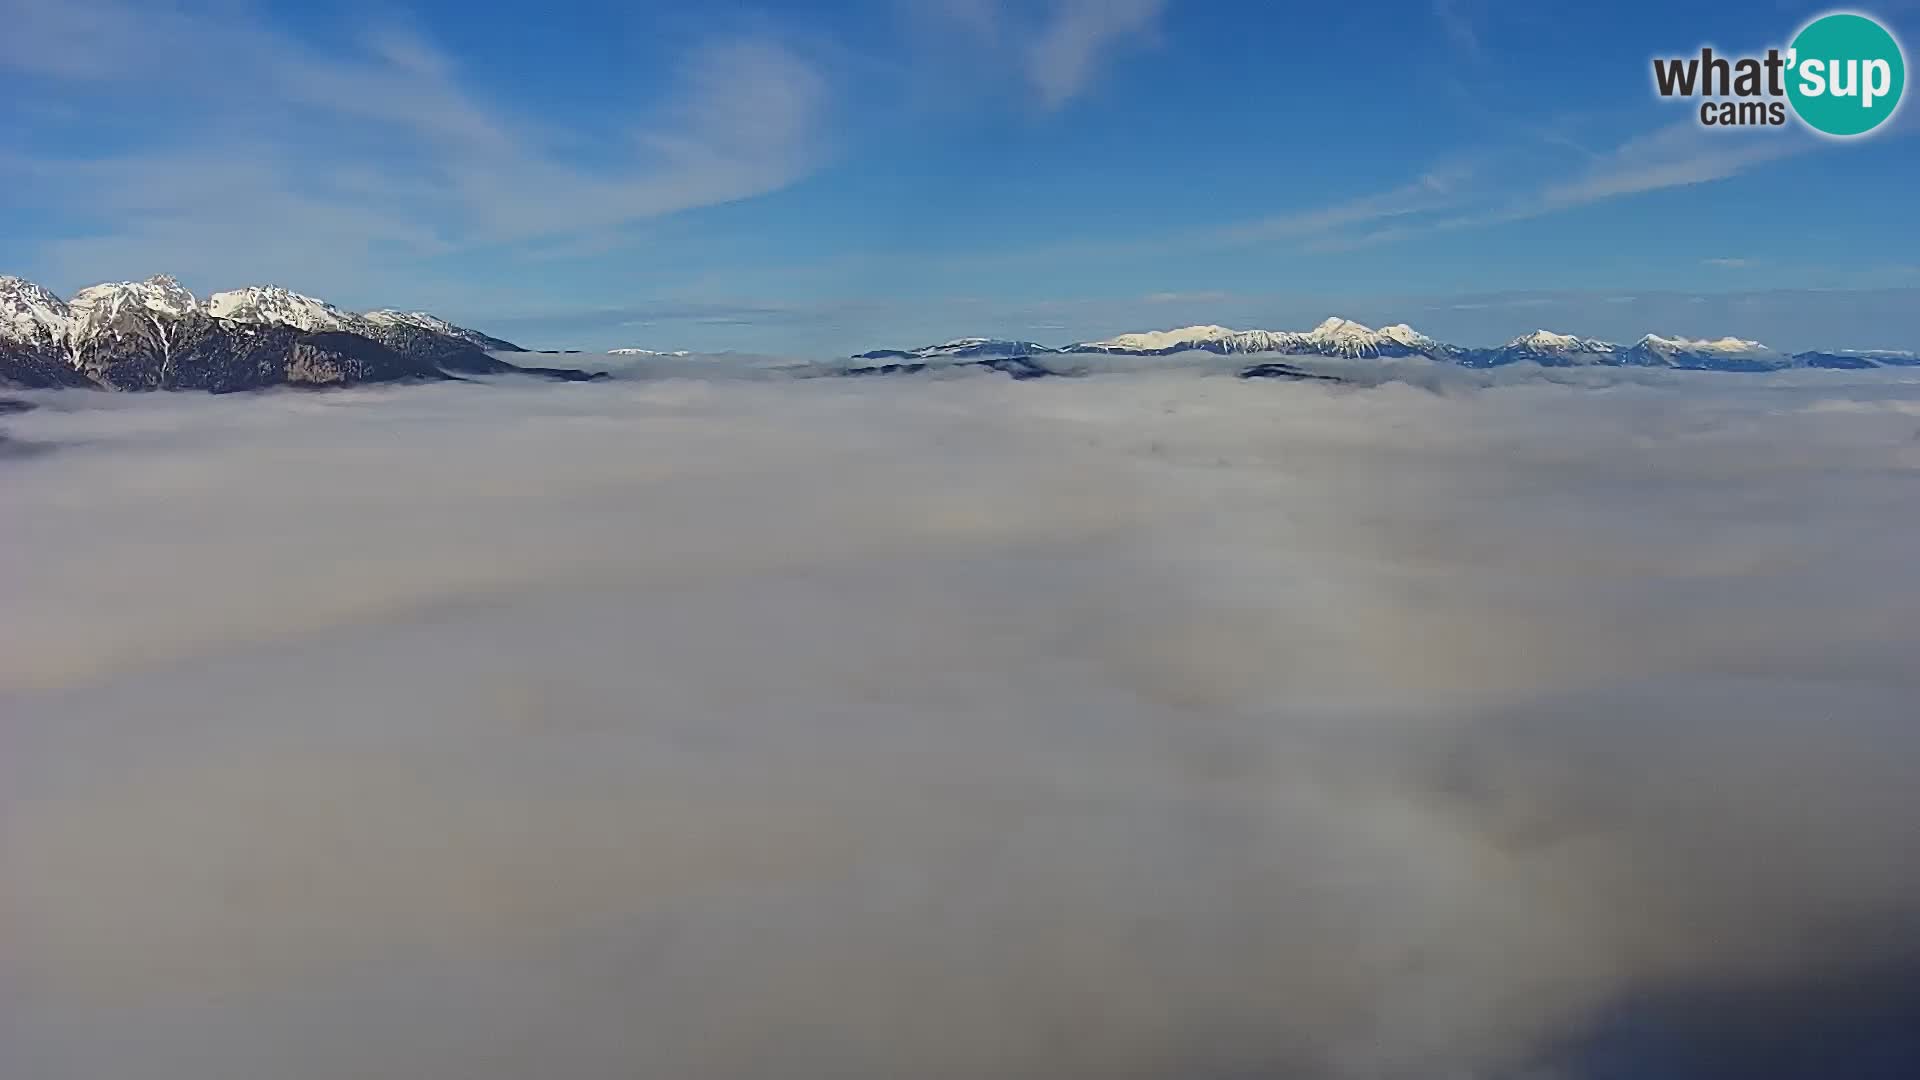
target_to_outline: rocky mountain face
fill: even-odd
[[[95,387],[96,383],[66,361],[56,348],[31,346],[0,338],[0,387],[43,389],[67,387]]]
[[[124,390],[199,390],[227,392],[275,386],[333,386],[414,379],[441,380],[476,375],[522,373],[578,381],[598,376],[573,369],[523,367],[494,357],[493,352],[525,352],[521,347],[425,314],[379,311],[360,315],[279,287],[255,287],[214,294],[204,302],[164,274],[139,282],[111,283],[87,287],[65,301],[38,285],[16,277],[0,277],[0,384],[34,388],[83,387]]]
[[[283,385],[327,386],[412,379],[433,380],[447,377],[429,358],[411,356],[357,334],[332,330],[309,332],[291,326],[236,323],[194,311],[178,319],[160,323],[165,332],[141,333],[137,327],[91,340],[80,352],[78,370],[100,387],[131,390],[188,389],[228,392]]]

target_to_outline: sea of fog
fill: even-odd
[[[1367,385],[1241,382],[1210,360],[1018,383],[996,373],[800,379],[770,360],[644,358],[598,385],[510,382],[239,395],[26,393],[0,460],[0,1076],[10,1080],[560,1080],[1005,1077],[1596,1080],[1913,1077],[1920,1066],[1920,376],[1883,372],[1731,376],[1346,365]]]

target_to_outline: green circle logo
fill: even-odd
[[[1790,45],[1788,96],[1796,113],[1809,127],[1831,136],[1848,137],[1866,134],[1887,120],[1897,109],[1904,87],[1905,61],[1897,40],[1873,19],[1853,13],[1834,13],[1815,20],[1802,29]]]

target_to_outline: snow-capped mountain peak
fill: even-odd
[[[1426,344],[1427,340],[1405,324],[1397,324],[1386,331],[1377,331],[1355,321],[1336,316],[1327,319],[1302,336],[1308,342],[1345,355],[1364,356],[1378,354],[1383,344],[1410,346]]]
[[[440,337],[459,340],[484,350],[522,351],[519,346],[472,329],[459,326],[431,313],[420,311],[405,312],[393,309],[379,309],[361,314],[341,313],[351,324],[346,328],[377,337],[388,337],[417,331]]]
[[[1336,316],[1327,319],[1301,337],[1318,352],[1328,352],[1351,357],[1370,357],[1398,349],[1416,351],[1435,343],[1406,324],[1395,324],[1378,331],[1356,321]]]
[[[216,293],[203,303],[171,276],[157,275],[142,281],[109,282],[85,287],[64,301],[45,287],[17,277],[0,275],[0,386],[231,389],[264,385],[327,384],[407,378],[437,378],[525,371],[557,378],[588,379],[592,373],[514,365],[489,354],[526,351],[516,344],[461,327],[426,312],[377,312],[369,318],[280,287],[259,286]]]
[[[202,309],[195,295],[169,275],[156,275],[143,281],[103,283],[80,289],[66,304],[74,319],[83,325],[100,325],[126,313],[148,313],[176,318]]]
[[[1093,350],[1153,352],[1182,346],[1193,347],[1206,342],[1222,343],[1231,340],[1238,332],[1223,326],[1207,324],[1160,331],[1150,331],[1121,334],[1105,340],[1085,343],[1082,348]]]
[[[1560,350],[1569,350],[1577,348],[1581,340],[1573,335],[1562,334],[1542,329],[1538,329],[1530,333],[1513,339],[1508,345]]]
[[[1404,323],[1376,331],[1360,323],[1336,316],[1326,319],[1310,331],[1237,330],[1210,324],[1160,331],[1123,334],[1105,340],[1070,346],[1068,351],[1143,354],[1163,354],[1193,350],[1230,354],[1301,352],[1356,357],[1418,353],[1438,344]]]
[[[50,344],[59,341],[66,332],[71,320],[71,311],[64,301],[38,284],[12,275],[0,276],[0,338],[28,344]]]
[[[1371,329],[1363,325],[1340,316],[1331,316],[1316,326],[1308,335],[1323,338],[1339,336],[1351,336],[1357,334],[1371,334]]]
[[[1648,333],[1639,343],[1643,347],[1663,352],[1691,352],[1725,354],[1767,353],[1773,350],[1759,341],[1741,339],[1729,336],[1718,339],[1691,339],[1680,337],[1669,338]]]
[[[131,340],[151,342],[165,355],[174,339],[173,329],[179,319],[204,310],[196,297],[169,275],[156,275],[143,281],[102,283],[81,289],[66,303],[71,317],[61,343],[69,362],[80,368],[88,366],[94,350],[103,342]]]
[[[272,325],[288,325],[307,332],[352,329],[357,318],[327,302],[277,286],[250,286],[245,288],[214,293],[207,299],[207,310],[214,316],[232,321]]]
[[[664,351],[633,347],[624,347],[609,350],[609,355],[653,356],[658,357],[685,357],[693,355],[689,350],[680,350]]]
[[[1612,343],[1539,329],[1508,342],[1508,348],[1527,350],[1545,353],[1607,352],[1614,351]]]
[[[1398,323],[1382,327],[1378,332],[1380,337],[1411,348],[1428,346],[1436,344],[1435,340],[1415,330],[1406,323]]]
[[[444,334],[451,334],[459,328],[443,319],[426,312],[403,312],[392,309],[380,309],[364,313],[362,317],[377,324],[409,326]]]

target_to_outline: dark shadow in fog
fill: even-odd
[[[1920,1075],[1920,955],[1875,969],[1788,982],[1666,989],[1640,993],[1607,1012],[1568,1052],[1565,1071],[1583,1080],[1905,1080]]]

